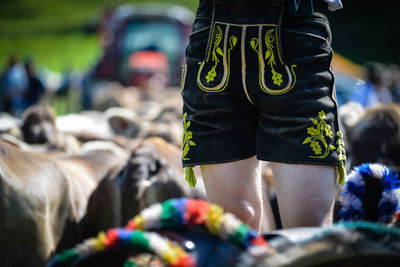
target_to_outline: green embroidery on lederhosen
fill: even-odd
[[[275,41],[274,34],[274,29],[268,30],[265,36],[265,44],[267,48],[267,50],[265,53],[264,59],[269,61],[266,63],[271,67],[272,79],[274,84],[280,86],[283,81],[282,78],[282,74],[275,71],[274,66],[275,64],[276,66],[275,56],[273,50],[274,47],[273,42]],[[253,38],[250,43],[253,49],[257,51],[258,54],[260,52],[257,50],[258,40],[257,38]]]
[[[190,146],[196,146],[196,143],[195,143],[191,140],[193,136],[193,132],[192,131],[188,131],[188,127],[189,128],[191,123],[190,121],[186,121],[187,114],[186,111],[183,115],[183,139],[182,152],[182,156],[183,160],[189,160],[191,159],[186,157],[189,152],[190,148]]]
[[[310,121],[317,127],[311,127],[307,128],[307,132],[310,136],[306,137],[302,144],[307,144],[309,143],[315,155],[313,156],[308,156],[311,158],[326,158],[332,150],[337,149],[332,145],[328,145],[325,137],[332,139],[333,137],[333,133],[330,125],[325,122],[326,116],[322,109],[318,114],[319,120],[311,118],[310,117]],[[321,146],[322,143],[323,149]]]
[[[223,91],[227,87],[230,75],[230,56],[231,52],[236,45],[238,38],[234,36],[229,36],[229,25],[226,25],[225,31],[221,26],[214,24],[211,34],[211,39],[206,60],[199,63],[200,65],[197,76],[197,84],[200,89],[206,92],[211,92],[215,93]],[[207,72],[207,76],[202,76],[203,72]],[[226,48],[228,44],[230,48]]]
[[[296,82],[296,77],[294,69],[298,65],[291,65],[290,70],[283,62],[280,54],[278,40],[278,32],[276,28],[274,28],[269,30],[265,33],[264,40],[266,48],[265,54],[263,57],[265,61],[267,61],[266,65],[270,66],[272,76],[272,80],[274,85],[281,86],[283,79],[283,74],[276,71],[275,67],[277,66],[276,57],[278,57],[279,63],[283,65],[287,73],[289,81],[285,88],[277,89],[271,89],[263,85],[263,78],[261,73],[263,72],[262,65],[263,65],[260,53],[261,53],[260,49],[259,38],[252,38],[250,42],[251,47],[258,55],[258,59],[260,68],[259,73],[259,83],[262,90],[270,94],[282,94],[287,92],[293,88]],[[276,54],[274,53],[274,49],[276,49]]]
[[[220,56],[224,56],[223,55],[222,49],[219,46],[221,42],[222,38],[222,32],[221,27],[218,26],[216,27],[218,32],[215,36],[216,38],[214,42],[214,46],[211,53],[212,55],[212,62],[214,62],[214,66],[212,68],[208,73],[206,77],[207,83],[209,83],[212,81],[214,81],[214,79],[216,76],[216,70],[215,70],[219,62],[219,60],[217,54],[217,52]],[[207,61],[208,63],[210,53],[207,57]]]
[[[219,62],[219,58],[218,60],[217,52],[220,56],[222,56],[223,58],[224,54],[219,46],[222,40],[222,32],[221,27],[217,26],[217,29],[218,33],[216,34],[215,35],[214,47],[211,53],[212,56],[211,61],[215,62],[214,63],[214,65],[209,72],[208,72],[206,77],[207,83],[208,83],[215,80],[213,79],[217,76],[217,72],[215,70]],[[207,56],[207,61],[209,60],[210,54],[209,52]]]

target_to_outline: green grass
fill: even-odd
[[[31,56],[39,67],[45,67],[55,71],[62,71],[66,64],[75,70],[84,71],[95,62],[101,53],[96,34],[92,32],[88,34],[88,29],[92,29],[104,9],[109,6],[115,6],[122,3],[133,2],[131,3],[146,2],[150,2],[145,0],[137,1],[107,0],[15,0],[11,1],[0,1],[0,68],[5,65],[10,55],[14,53],[21,59],[27,56]],[[169,2],[183,5],[195,11],[198,0],[174,0]],[[167,1],[154,1],[164,3]]]
[[[61,35],[41,35],[37,37],[20,36],[10,37],[0,37],[0,58],[2,62],[6,61],[8,57],[12,52],[22,57],[29,56],[33,57],[34,62],[38,63],[44,67],[54,70],[60,71],[68,65],[77,70],[84,70],[94,63],[95,59],[99,56],[100,52],[97,40],[95,34],[90,34],[90,35],[77,32],[75,33],[70,33]]]

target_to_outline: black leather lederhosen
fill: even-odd
[[[321,0],[314,0],[314,11],[306,16],[296,16],[289,13],[286,7],[289,0],[200,0],[189,44],[186,51],[186,63],[182,78],[183,116],[183,146],[182,161],[184,166],[220,163],[244,159],[255,155],[262,160],[290,163],[309,164],[343,165],[344,153],[342,137],[338,126],[333,74],[331,70],[332,50],[329,24],[326,16],[327,4]]]

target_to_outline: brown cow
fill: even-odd
[[[0,141],[0,212],[1,216],[0,223],[1,234],[0,239],[0,266],[44,266],[46,260],[55,250],[57,246],[61,249],[68,247],[79,240],[77,224],[85,212],[86,205],[90,194],[95,188],[100,180],[112,169],[124,164],[125,160],[123,153],[116,153],[110,149],[99,149],[88,151],[81,155],[73,156],[59,156],[43,154],[21,150],[7,142]]]
[[[23,134],[23,140],[29,144],[39,144],[46,145],[49,150],[58,151],[63,151],[73,153],[79,152],[80,144],[76,138],[70,134],[66,134],[58,130],[55,122],[56,120],[56,116],[52,107],[47,105],[35,105],[28,108],[23,114],[21,130]]]
[[[82,221],[82,228],[85,229],[86,237],[96,235],[99,231],[114,227],[120,227],[126,224],[128,220],[138,213],[144,208],[154,203],[161,202],[168,199],[186,196],[188,197],[205,198],[205,190],[200,176],[197,172],[198,184],[193,190],[184,182],[184,172],[181,166],[181,153],[179,148],[158,137],[153,137],[145,140],[134,150],[126,165],[121,171],[112,173],[102,180],[98,187],[93,193],[89,200],[87,209],[87,213]]]

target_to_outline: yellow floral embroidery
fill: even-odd
[[[258,43],[258,39],[256,38],[252,38],[252,41],[251,39],[250,44],[253,50],[255,50],[258,54],[258,48],[257,50]]]
[[[271,68],[272,78],[274,84],[279,86],[283,83],[282,74],[275,71],[274,66],[276,65],[275,56],[273,50],[274,46],[273,44],[275,41],[274,33],[275,29],[271,29],[266,32],[265,37],[265,42],[267,49],[267,50],[264,57],[267,62],[267,66],[268,64]],[[258,46],[258,40],[257,38],[253,38],[250,42],[252,49],[259,53],[257,46]]]
[[[219,62],[219,60],[217,54],[221,55],[219,56],[223,56],[223,54],[222,50],[219,46],[221,42],[222,38],[222,31],[220,27],[218,25],[217,27],[218,33],[216,33],[215,37],[214,46],[212,52],[212,61],[215,62],[213,67],[212,68],[208,73],[206,77],[207,83],[209,83],[212,81],[214,81],[214,79],[216,76],[216,68]]]
[[[197,83],[200,89],[206,92],[219,92],[223,91],[227,87],[230,75],[230,56],[231,50],[233,50],[237,43],[238,39],[236,36],[230,36],[229,39],[229,47],[227,50],[227,55],[223,55],[227,58],[227,62],[222,64],[227,64],[223,66],[225,70],[223,75],[226,75],[226,78],[222,77],[222,81],[217,85],[214,87],[205,87],[202,83],[201,85],[200,77],[202,70],[204,62],[200,62],[198,63],[200,66],[198,74]],[[212,76],[210,76],[209,77],[210,73],[209,71],[207,76],[206,77],[208,83],[210,77],[215,77],[216,73],[214,73],[215,72],[211,70]]]
[[[186,121],[187,113],[185,112],[183,116],[183,150],[182,152],[183,160],[189,160],[191,159],[186,157],[190,149],[190,146],[196,146],[196,144],[191,140],[193,135],[192,131],[188,131],[188,127],[189,128],[191,123],[190,121]]]
[[[275,57],[273,51],[273,44],[275,41],[275,39],[273,35],[274,31],[274,29],[268,30],[265,36],[265,43],[267,47],[268,51],[267,49],[265,56],[265,60],[269,59],[267,63],[271,68],[272,75],[272,79],[274,84],[280,86],[283,81],[282,78],[282,74],[276,72],[273,66],[276,65]]]
[[[336,149],[334,145],[328,145],[325,137],[333,138],[333,133],[330,126],[325,122],[326,116],[323,110],[318,113],[319,121],[310,117],[311,122],[317,127],[311,127],[307,128],[307,132],[310,136],[307,137],[303,142],[304,145],[309,143],[315,155],[316,156],[308,156],[314,158],[323,158],[327,157],[330,151]],[[321,145],[322,144],[324,148],[322,148]],[[323,150],[324,149],[324,154]]]

